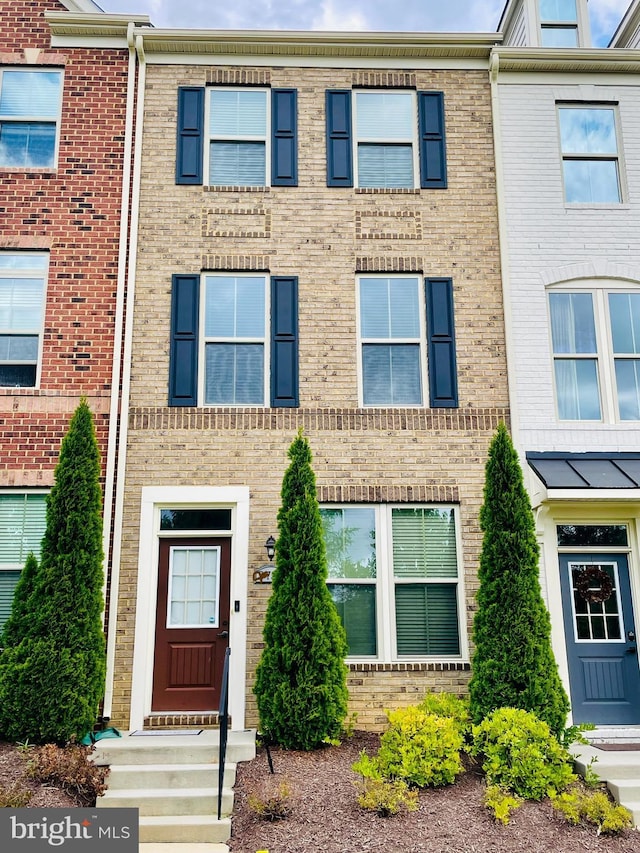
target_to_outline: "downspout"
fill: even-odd
[[[504,177],[498,81],[499,71],[499,54],[494,48],[491,54],[489,72],[490,76],[495,168],[496,172],[496,187],[502,287],[507,373],[509,407],[512,439],[519,454],[521,465],[523,464],[523,450],[520,446],[519,433],[519,412],[518,414],[513,351],[513,332],[511,290],[509,268],[508,237],[505,203]]]
[[[134,22],[129,22],[127,36],[130,56],[127,101],[127,115],[125,157],[126,193],[123,185],[123,213],[121,225],[120,250],[121,264],[118,281],[118,330],[117,353],[114,357],[112,404],[110,420],[109,445],[109,459],[113,459],[111,477],[107,482],[114,491],[113,510],[113,540],[111,568],[110,603],[107,636],[107,669],[103,716],[111,717],[114,681],[121,547],[124,485],[126,465],[132,336],[139,213],[139,197],[144,97],[146,69],[142,35],[136,32]],[[133,134],[134,79],[136,56],[138,61],[137,98],[135,121],[135,144],[133,150],[133,177],[131,182],[131,146]],[[109,509],[109,527],[105,521],[105,534],[108,539],[112,516]],[[122,369],[122,382],[119,407],[117,390]],[[131,188],[131,215],[127,216],[129,201],[129,184]],[[128,268],[122,259],[126,257],[128,242]],[[123,295],[126,276],[126,301]],[[119,414],[121,427],[116,427]],[[124,346],[121,341],[124,325]],[[118,450],[116,463],[114,453]]]

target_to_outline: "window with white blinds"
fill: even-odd
[[[62,71],[0,69],[0,168],[50,169],[55,168],[57,132],[61,109]]]
[[[355,138],[357,173],[357,186],[365,188],[373,187],[384,188],[412,188],[416,186],[417,128],[417,110],[415,93],[410,91],[396,92],[363,92],[357,91],[354,98]]]
[[[208,90],[209,166],[209,184],[224,186],[263,186],[267,185],[268,108],[268,91],[256,89],[218,89],[212,88]]]
[[[428,657],[459,658],[462,653],[460,617],[462,611],[456,507],[448,506],[322,506],[321,511],[328,562],[328,584],[347,635],[350,657],[393,661]]]
[[[42,335],[44,298],[48,259],[47,254],[14,253],[0,252],[0,386],[11,387],[33,387],[37,385],[39,357]]]
[[[0,630],[10,614],[15,589],[28,554],[32,551],[39,557],[41,540],[44,534],[46,521],[46,493],[0,493]]]
[[[420,277],[361,277],[358,281],[361,378],[361,396],[363,406],[418,406],[423,404],[423,388],[426,384],[426,332],[424,326],[425,312]]]
[[[267,331],[267,277],[263,275],[204,275],[204,333],[202,337],[204,349],[204,405],[266,405],[268,347],[266,339]]]

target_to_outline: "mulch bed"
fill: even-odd
[[[32,791],[33,795],[27,806],[37,808],[67,808],[76,807],[77,803],[65,792],[55,787],[43,784],[28,778],[26,774],[26,762],[15,745],[0,741],[0,788],[7,789],[17,784]]]
[[[609,853],[640,853],[640,831],[630,830],[617,837],[597,836],[594,827],[571,826],[546,802],[538,803],[527,802],[514,812],[508,826],[498,825],[483,804],[484,781],[477,770],[470,769],[451,787],[421,791],[418,812],[386,818],[364,811],[357,805],[353,783],[358,777],[350,768],[362,749],[374,754],[380,741],[376,734],[358,732],[339,747],[329,747],[309,753],[271,748],[276,776],[270,776],[266,752],[261,748],[255,760],[238,765],[231,839],[228,843],[233,853],[255,853],[261,849],[273,853],[368,853],[375,850],[390,853],[578,853],[603,850]],[[286,779],[291,789],[292,812],[284,821],[268,822],[256,816],[247,803],[249,794]]]

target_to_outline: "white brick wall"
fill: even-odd
[[[591,76],[581,85],[566,85],[558,75],[541,77],[541,84],[504,83],[500,87],[501,126],[511,303],[515,402],[519,414],[521,448],[528,450],[612,451],[638,449],[638,424],[634,422],[620,424],[564,423],[557,421],[553,391],[551,347],[545,287],[552,283],[577,278],[623,278],[640,283],[640,244],[638,226],[640,219],[640,85],[598,85]],[[618,102],[621,137],[618,141],[625,203],[619,205],[577,208],[564,205],[561,157],[556,110],[556,101]]]

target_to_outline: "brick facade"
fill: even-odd
[[[462,615],[463,633],[468,636],[475,589],[480,532],[477,523],[487,447],[498,421],[508,418],[508,410],[489,83],[486,72],[473,70],[413,70],[280,67],[267,68],[148,65],[146,85],[127,464],[116,661],[112,718],[117,726],[127,724],[131,694],[138,558],[152,544],[139,541],[141,489],[145,486],[250,486],[251,497],[248,575],[264,560],[264,539],[277,534],[276,517],[287,449],[299,426],[303,426],[312,446],[320,500],[340,502],[450,502],[459,504],[466,613]],[[198,273],[202,270],[268,270],[270,274],[299,276],[300,370],[299,409],[167,408],[171,274]],[[454,410],[359,408],[356,351],[356,275],[357,271],[404,271],[453,278],[460,405]],[[238,81],[240,73],[249,81],[298,89],[299,186],[244,189],[174,185],[177,86]],[[448,182],[447,190],[380,191],[326,187],[324,91],[360,85],[415,85],[420,89],[445,91]],[[430,687],[463,692],[469,675],[467,655],[448,662],[351,664],[349,678],[351,705],[361,728],[381,728],[385,708],[413,702]],[[270,587],[249,584],[247,653],[247,726],[258,723],[251,683],[262,645],[262,624]]]
[[[0,487],[51,485],[62,436],[82,394],[86,396],[95,416],[104,467],[106,450],[109,401],[111,390],[124,146],[128,50],[116,49],[51,48],[51,38],[44,11],[65,11],[56,0],[7,0],[2,6],[2,67],[62,69],[63,73],[62,113],[57,167],[52,170],[2,169],[0,251],[48,251],[49,259],[40,386],[36,388],[0,388]]]

